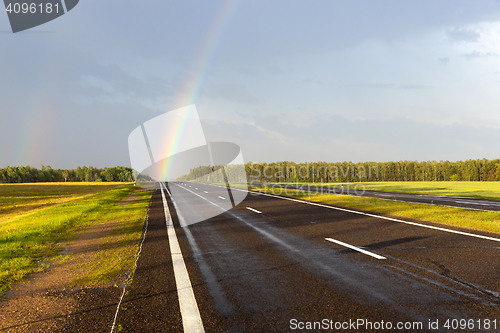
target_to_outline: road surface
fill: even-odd
[[[227,190],[218,186],[195,183],[168,183],[161,186],[153,196],[146,236],[132,285],[128,287],[117,314],[114,331],[135,332],[363,332],[397,331],[402,332],[500,332],[500,235],[461,229],[407,219],[390,219],[370,214],[266,194],[250,193],[240,205],[232,208]],[[188,222],[199,220],[202,214],[221,213],[197,224]]]
[[[251,185],[260,186],[266,186],[275,188],[304,190],[314,193],[328,193],[372,197],[380,199],[392,200],[405,202],[420,203],[442,206],[458,207],[462,208],[489,211],[500,211],[500,199],[491,199],[468,197],[434,195],[410,193],[395,192],[368,190],[364,190],[362,186],[358,186],[355,188],[335,186],[337,187],[327,187],[303,185],[285,184],[263,184],[257,183]]]

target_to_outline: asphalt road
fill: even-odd
[[[150,211],[147,233],[132,285],[128,288],[117,315],[115,331],[134,332],[319,332],[325,331],[376,332],[386,331],[409,332],[500,332],[500,235],[459,229],[407,219],[398,220],[336,207],[252,192],[239,206],[232,207],[227,190],[221,187],[194,183],[170,183],[155,192]]]
[[[278,188],[303,190],[315,193],[328,193],[372,197],[380,199],[392,200],[406,202],[420,203],[444,206],[459,207],[468,209],[472,209],[488,211],[500,211],[500,200],[496,199],[489,199],[469,197],[432,195],[396,192],[365,190],[360,186],[355,188],[346,187],[327,187],[311,186],[287,184],[263,184],[257,183],[251,185],[273,187]]]

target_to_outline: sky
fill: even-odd
[[[246,162],[305,161],[363,161],[496,159],[500,153],[500,1],[406,1],[262,0],[158,1],[150,2],[81,0],[74,9],[57,19],[26,31],[12,34],[6,13],[0,13],[0,167],[24,165],[49,165],[53,168],[130,166],[127,137],[137,126],[163,113],[192,104],[196,105],[207,141],[225,141],[239,144]]]

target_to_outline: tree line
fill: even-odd
[[[76,169],[53,169],[49,166],[41,165],[40,169],[29,166],[10,166],[0,169],[0,183],[23,183],[46,182],[131,182],[135,181],[133,170],[132,168],[124,167],[120,166],[108,168],[96,168],[83,166]]]
[[[361,162],[357,163],[349,162],[337,162],[333,163],[323,162],[316,162],[296,163],[287,161],[271,163],[256,163],[250,162],[244,165],[246,175],[249,182],[259,183],[274,182],[359,182],[382,181],[500,181],[500,159],[489,160],[485,159],[452,162],[448,161],[421,161]],[[201,166],[191,169],[189,173],[178,180],[198,180],[211,181],[215,179],[220,180],[222,176],[217,171],[220,167]],[[231,182],[231,174],[237,175],[234,179],[239,178],[239,172],[230,172],[244,166],[225,166]],[[210,179],[208,174],[216,172]]]
[[[214,166],[201,166],[190,169],[189,173],[180,177],[176,178],[176,181],[195,181],[213,183],[223,183],[227,182],[234,183],[244,183],[247,181],[246,166],[234,164],[224,166],[220,165]]]
[[[356,163],[350,162],[312,162],[298,163],[285,161],[270,163],[259,163],[249,162],[244,165],[212,166],[201,166],[191,169],[188,174],[177,179],[184,181],[194,180],[212,182],[223,182],[227,179],[230,183],[239,182],[245,182],[245,174],[248,181],[264,183],[269,182],[352,182],[387,181],[500,181],[500,159],[489,160],[485,159],[452,162],[448,161],[421,161],[360,162]],[[137,180],[153,181],[148,175],[135,176],[132,168],[119,166],[109,168],[79,167],[75,169],[53,169],[49,166],[42,165],[40,169],[28,166],[9,166],[5,168],[0,168],[0,183],[62,182],[133,182]]]

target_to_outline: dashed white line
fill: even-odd
[[[330,238],[325,238],[326,240],[343,246],[357,251],[362,253],[373,257],[381,260],[386,259],[386,257],[381,256],[377,254],[370,252],[355,246]]]
[[[263,212],[257,210],[250,207],[246,207],[247,209],[260,214]]]
[[[218,196],[219,198],[224,200],[227,199],[221,196]]]
[[[197,190],[198,190],[198,188],[194,188]]]
[[[208,194],[210,192],[204,191],[203,192]]]
[[[205,332],[194,293],[189,276],[176,235],[171,216],[169,211],[164,192],[164,186],[160,182],[164,208],[168,238],[169,242],[172,259],[180,309],[183,325],[184,333],[190,332],[200,333]]]
[[[500,242],[500,238],[497,238],[464,232],[445,228],[422,224],[414,222],[406,221],[389,217],[366,213],[338,207],[330,206],[318,203],[305,201],[298,199],[291,198],[269,194],[268,193],[254,192],[259,195],[272,197],[280,199],[326,208],[336,210],[367,216],[406,224],[431,229],[462,235],[472,237],[493,241]],[[233,187],[232,190],[235,190],[252,193],[247,190],[240,189]],[[209,184],[212,186],[218,186],[216,185]]]
[[[178,185],[176,186],[178,186],[186,191],[187,191],[197,196],[220,209],[225,211],[226,210],[215,203],[200,195],[182,186]],[[180,223],[182,227],[185,227],[186,225],[182,218],[181,217],[180,213],[179,215]],[[175,202],[173,199],[174,206],[176,206]],[[175,209],[178,211],[179,211],[177,208]]]

